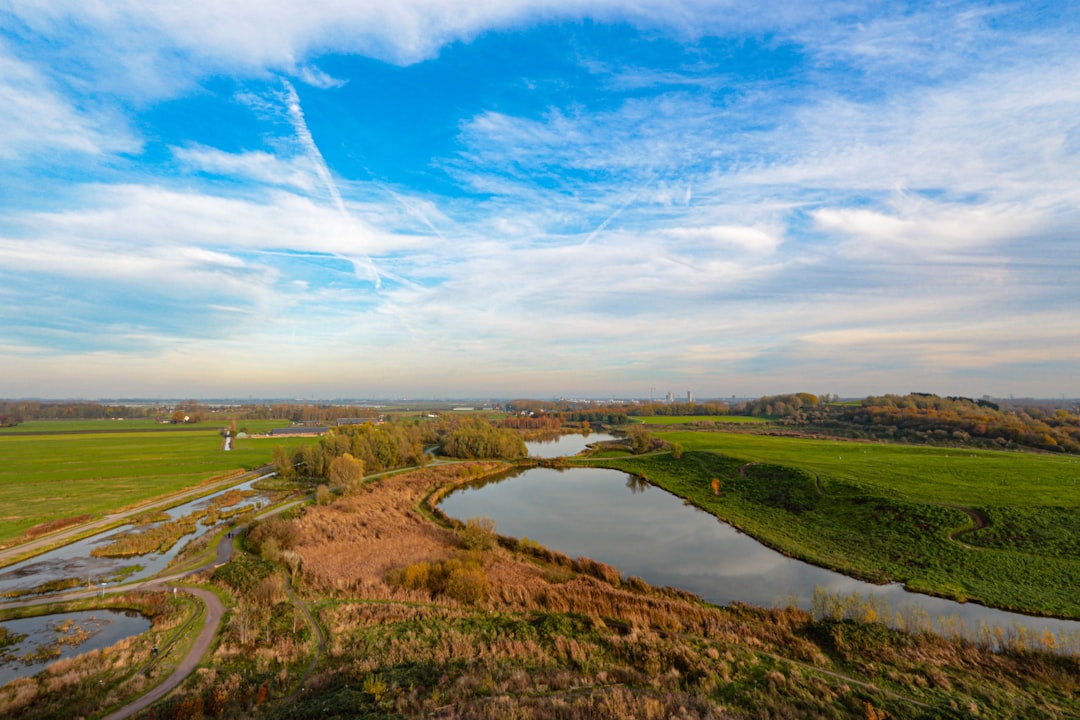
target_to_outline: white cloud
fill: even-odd
[[[297,69],[296,74],[299,79],[307,84],[320,89],[329,89],[338,88],[347,84],[347,80],[335,78],[326,73],[314,65],[302,65]]]
[[[4,46],[0,43],[0,128],[0,159],[12,159],[39,154],[73,153],[93,156],[111,152],[135,150],[138,145],[121,122],[102,113],[87,112],[77,108],[41,73],[31,65],[8,55]]]
[[[155,47],[173,51],[210,66],[285,71],[304,66],[303,59],[324,52],[353,52],[407,65],[433,56],[447,43],[474,38],[480,32],[551,19],[578,19],[621,20],[672,29],[690,37],[727,28],[795,27],[848,11],[844,2],[817,4],[812,10],[795,2],[750,8],[732,0],[640,0],[630,5],[619,0],[398,0],[391,2],[341,2],[337,0],[310,0],[302,5],[286,0],[265,0],[255,9],[247,3],[195,0],[183,3],[118,0],[105,4],[63,0],[9,0],[10,11],[37,33],[75,36],[100,33],[111,37],[120,53],[143,53]]]
[[[939,203],[916,198],[905,198],[891,213],[875,210],[844,208],[822,208],[813,212],[812,216],[818,228],[831,234],[849,238],[844,244],[844,251],[852,256],[882,259],[915,256],[926,262],[946,261],[964,258],[970,260],[973,252],[982,249],[993,249],[1004,241],[1038,234],[1046,230],[1046,220],[1028,208],[1018,206],[979,204]]]
[[[757,255],[774,253],[783,241],[781,235],[773,228],[765,229],[763,228],[716,225],[703,227],[683,227],[667,229],[662,233],[676,240],[690,252],[699,247],[712,245]]]
[[[253,181],[262,184],[291,187],[308,192],[316,189],[315,167],[306,157],[286,158],[262,151],[232,153],[200,145],[172,148],[173,156],[185,166],[193,170]]]

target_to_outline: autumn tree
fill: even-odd
[[[363,480],[364,466],[363,462],[350,454],[346,453],[331,460],[328,473],[328,478],[332,484],[340,488],[343,493],[350,493],[359,487]]]
[[[286,449],[281,445],[277,445],[273,448],[272,455],[272,464],[277,475],[282,478],[291,478],[294,474],[293,463]]]
[[[640,424],[629,427],[627,434],[631,450],[635,454],[640,454],[650,451],[652,444],[652,434],[645,425]]]

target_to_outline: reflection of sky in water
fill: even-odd
[[[579,434],[565,434],[554,440],[527,442],[526,447],[530,457],[551,458],[575,455],[586,448],[589,444],[616,439],[612,435],[601,433],[591,433],[587,436]]]
[[[584,556],[617,566],[624,575],[639,576],[651,583],[687,589],[716,604],[738,601],[764,606],[787,605],[794,598],[801,607],[809,608],[816,588],[843,594],[873,595],[886,601],[891,612],[915,610],[933,618],[955,616],[969,628],[977,628],[980,622],[1011,628],[1017,621],[1040,633],[1045,627],[1054,632],[1080,632],[1080,623],[1031,617],[907,592],[901,585],[873,585],[784,556],[659,488],[647,485],[643,491],[622,472],[602,469],[556,470],[539,467],[499,482],[455,492],[441,502],[444,512],[459,519],[481,516],[493,518],[500,533],[520,538],[527,537],[573,557]]]
[[[20,677],[28,677],[41,671],[48,665],[58,660],[72,657],[94,650],[108,647],[124,638],[145,632],[151,625],[150,619],[136,613],[104,610],[91,610],[4,621],[0,624],[12,633],[28,636],[18,644],[8,648],[4,656],[7,662],[0,662],[0,686]],[[91,634],[87,641],[77,646],[60,645],[60,656],[28,665],[17,659],[22,656],[35,652],[39,647],[51,645],[60,637],[71,637],[71,633],[57,633],[55,628],[68,619],[74,620],[75,624]]]
[[[145,530],[153,525],[140,526],[126,525],[106,531],[13,565],[0,569],[0,592],[32,588],[47,581],[78,577],[84,583],[90,580],[96,583],[113,576],[124,568],[137,565],[143,568],[128,576],[127,581],[150,577],[162,571],[189,541],[208,530],[200,520],[194,532],[184,536],[168,551],[127,558],[100,558],[91,556],[90,552],[97,546],[110,543],[116,536],[124,532]],[[220,495],[235,490],[248,491],[260,477],[205,497],[190,501],[165,511],[174,520],[208,506]],[[262,494],[243,499],[239,504],[222,509],[232,513],[235,509],[267,502],[267,497]]]

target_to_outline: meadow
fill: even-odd
[[[1080,618],[1080,524],[1080,460],[1071,456],[866,443],[713,432],[660,432],[660,438],[683,445],[684,455],[677,461],[671,454],[601,459],[596,463],[641,475],[788,555],[874,582],[902,581],[912,590],[1024,612]]]
[[[0,544],[8,543],[38,524],[84,515],[96,517],[178,491],[237,470],[252,469],[269,463],[273,446],[279,444],[292,447],[303,441],[297,438],[244,438],[236,440],[234,450],[225,453],[218,426],[169,426],[164,430],[150,431],[137,427],[131,432],[67,432],[56,434],[28,434],[34,427],[53,428],[61,420],[19,425],[24,432],[0,435],[0,531]],[[122,421],[69,421],[75,426],[110,427]]]

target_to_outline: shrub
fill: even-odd
[[[487,517],[479,517],[466,519],[465,528],[460,532],[461,545],[468,550],[487,550],[493,548],[496,543],[496,529],[494,521]]]
[[[462,553],[458,557],[436,561],[415,563],[392,570],[385,578],[389,584],[405,589],[414,590],[426,590],[434,596],[443,595],[465,603],[476,603],[486,599],[490,591],[489,581],[476,553]]]
[[[487,576],[483,568],[471,568],[462,567],[454,569],[450,574],[446,586],[445,595],[464,603],[475,604],[487,599],[490,589]]]

